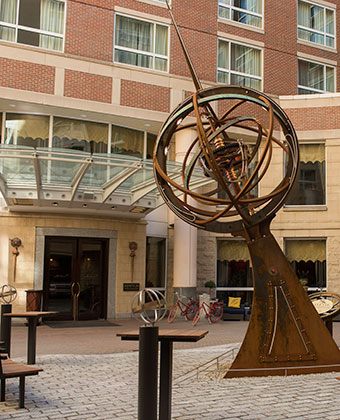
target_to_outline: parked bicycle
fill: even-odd
[[[193,325],[195,326],[198,322],[200,318],[203,311],[205,312],[205,316],[211,324],[212,323],[216,323],[222,318],[223,312],[223,303],[221,302],[211,302],[210,305],[203,301],[201,306],[200,306],[193,319]]]
[[[180,310],[180,314],[186,318],[187,320],[191,321],[194,319],[195,315],[198,310],[199,306],[199,302],[191,298],[190,297],[188,302],[187,303],[182,300],[179,296],[177,292],[175,293],[177,301],[171,309],[168,316],[168,322],[171,323],[174,321],[177,315],[178,310]]]

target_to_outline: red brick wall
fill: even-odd
[[[134,10],[145,13],[155,16],[161,16],[169,19],[169,13],[167,9],[158,5],[159,3],[155,2],[153,5],[152,2],[148,3],[140,1],[132,0],[115,0],[113,1],[106,1],[105,3],[110,3],[110,4],[114,3],[114,5],[127,9]],[[97,0],[97,2],[104,3],[101,0]]]
[[[173,2],[173,12],[188,51],[199,78],[201,80],[216,82],[217,44],[216,36],[217,26],[217,1],[211,0],[195,0],[193,8],[193,0],[184,0]],[[182,51],[177,36],[173,27],[171,27],[171,39],[170,44],[171,48],[170,57],[170,72],[177,75],[191,77]]]
[[[178,25],[200,80],[205,81],[216,82],[217,48],[217,32],[221,31],[227,34],[239,36],[245,39],[263,42],[265,46],[263,50],[263,91],[269,94],[284,95],[297,94],[297,51],[325,59],[338,60],[339,53],[312,46],[301,45],[297,41],[297,7],[296,0],[288,0],[284,2],[264,1],[264,32],[260,33],[250,29],[245,25],[230,25],[226,20],[218,22],[218,7],[217,0],[196,0],[194,6],[191,0],[178,0],[173,2],[173,12]],[[68,4],[65,52],[85,57],[113,62],[114,7],[118,6],[133,10],[143,12],[155,16],[170,18],[167,8],[134,0],[90,0],[83,2],[76,0],[70,0]],[[170,49],[170,74],[181,76],[191,77],[173,26],[171,26]],[[337,15],[337,33],[340,34],[340,11]],[[336,5],[338,0],[331,0]],[[337,81],[340,83],[340,73]]]
[[[49,94],[54,94],[55,73],[55,69],[54,67],[42,65],[21,61],[3,58],[0,58],[0,86]]]
[[[264,2],[265,8],[264,15],[265,34],[263,39],[265,44],[264,53],[264,92],[271,94],[282,95],[297,95],[297,0],[287,0],[283,2]]]
[[[248,29],[245,25],[230,25],[226,20],[218,22],[218,0],[196,0],[193,5],[192,0],[175,0],[173,4],[173,12],[200,80],[205,81],[216,82],[217,50],[218,31],[248,39],[265,43],[263,54],[264,65],[263,69],[264,93],[279,95],[291,95],[297,93],[297,52],[306,53],[324,59],[329,59],[340,62],[340,52],[326,50],[312,45],[308,46],[297,43],[297,7],[296,0],[287,0],[283,2],[265,1],[264,20],[264,33]],[[116,5],[155,16],[170,18],[166,8],[136,0],[69,0],[67,4],[65,41],[65,53],[82,57],[90,60],[94,59],[103,60],[110,64],[113,62],[114,12]],[[3,85],[24,89],[52,93],[54,89],[54,68],[45,66],[22,64],[13,60],[2,60],[3,69],[0,78]],[[170,55],[170,75],[190,77],[186,62],[173,27],[171,24]],[[67,72],[65,88],[65,94],[80,97],[92,97],[105,102],[109,101],[108,93],[80,93],[72,92],[71,73]],[[158,91],[164,92],[164,88],[150,86],[142,90],[149,97],[151,88],[156,92],[154,100],[145,99],[150,102],[151,109],[167,109],[168,103],[164,104],[157,96]],[[124,84],[123,95],[124,102],[130,104],[137,99],[129,100],[129,89]],[[76,76],[77,86],[87,88],[82,80],[83,76]],[[91,85],[108,86],[107,81],[98,82],[91,78]],[[337,33],[340,34],[340,10],[337,10]],[[340,70],[337,69],[337,82],[340,89]],[[339,0],[328,0],[338,6]],[[336,48],[339,50],[340,36]],[[9,69],[9,62],[13,62]],[[33,75],[37,75],[34,80]]]
[[[112,78],[110,77],[75,71],[66,70],[65,73],[64,96],[88,100],[102,102],[111,103],[112,95]]]
[[[113,56],[113,37],[114,15],[112,8],[112,1],[90,2],[94,4],[98,3],[98,6],[92,6],[83,2],[71,0],[67,2],[67,14],[65,40],[65,53],[73,54],[84,57],[112,62]],[[111,9],[107,7],[111,4]]]
[[[156,86],[148,84],[130,81],[126,80],[121,80],[121,105],[124,106],[147,109],[164,112],[169,112],[170,94],[170,90],[165,87]]]
[[[335,129],[339,129],[340,125],[340,107],[331,107],[323,106],[325,107],[301,108],[294,108],[285,110],[287,114],[291,120],[296,130],[320,130]]]

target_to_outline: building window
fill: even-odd
[[[262,78],[262,67],[261,50],[244,45],[234,43],[222,40],[218,40],[218,62],[217,81],[221,83],[246,86],[260,90],[261,90]]]
[[[48,146],[49,130],[49,116],[36,115],[16,114],[6,113],[4,139],[4,144],[9,145],[26,146],[35,148]],[[5,177],[9,177],[13,181],[28,180],[34,178],[34,171],[30,161],[30,159],[16,158],[18,159],[12,159],[7,162],[7,158],[3,162],[2,173]]]
[[[156,140],[157,140],[157,135],[151,133],[147,133],[147,137],[146,152],[146,158],[149,159],[153,159],[153,152]]]
[[[142,131],[113,125],[112,128],[111,153],[128,155],[140,158],[144,157],[143,156],[144,144],[144,132]]]
[[[329,47],[335,48],[335,10],[304,1],[298,1],[298,37],[299,39],[308,41]]]
[[[298,178],[294,187],[290,194],[286,204],[289,205],[322,205],[326,203],[325,172],[325,146],[322,144],[300,144],[300,169]]]
[[[252,276],[250,266],[250,261],[248,249],[245,241],[239,240],[217,240],[217,298],[221,301],[226,302],[228,297],[242,297],[242,303],[246,306],[250,306],[252,299],[253,287]]]
[[[285,253],[287,258],[291,264],[297,276],[301,280],[302,285],[306,286],[312,290],[318,289],[326,287],[326,240],[314,240],[309,239],[307,240],[285,239]]]
[[[6,113],[5,132],[5,144],[18,145],[32,147],[48,147],[49,131],[49,116],[33,115]]]
[[[115,30],[115,39],[114,58],[116,62],[133,65],[140,67],[148,68],[166,72],[168,71],[168,28],[167,26],[136,19],[124,16],[116,15]]]
[[[0,3],[0,39],[59,51],[63,51],[64,23],[64,14],[65,4],[64,0],[2,0]]]
[[[166,239],[158,237],[147,237],[146,248],[146,287],[157,288],[164,289],[166,281]]]
[[[219,17],[234,21],[240,23],[257,27],[262,29],[262,0],[219,0],[218,11]]]
[[[298,94],[316,94],[330,92],[335,92],[335,71],[334,67],[329,66],[314,62],[307,61],[303,60],[298,60]]]
[[[124,127],[113,125],[112,126],[111,149],[111,153],[120,154],[141,158],[152,159],[154,145],[157,138],[157,136],[153,134],[142,131]]]
[[[52,147],[67,149],[78,150],[90,153],[107,153],[108,145],[108,125],[106,124],[92,122],[58,117],[53,117],[53,130]]]

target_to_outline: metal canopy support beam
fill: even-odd
[[[1,173],[0,176],[0,192],[2,195],[5,201],[7,206],[11,205],[10,204],[8,200],[7,191],[7,185],[5,180],[2,175]]]
[[[41,175],[40,164],[38,158],[38,154],[35,152],[32,153],[32,154],[34,169],[36,182],[37,192],[37,199],[40,201],[42,198],[42,186]]]
[[[86,159],[86,160],[80,168],[74,177],[71,184],[72,191],[71,196],[71,200],[72,202],[74,198],[77,190],[81,181],[83,178],[87,170],[91,165],[93,161],[93,159],[94,158],[90,157]]]
[[[104,185],[103,189],[104,187],[103,199],[102,203],[105,203],[112,193],[123,183],[131,176],[142,168],[138,166],[139,167],[127,168],[121,172],[118,176],[113,178],[111,181]]]
[[[191,182],[190,185],[191,189],[197,189],[210,184],[211,183],[216,181],[212,179],[209,179],[205,177],[202,181],[202,179],[200,179],[195,182]],[[163,204],[164,204],[164,199],[160,194],[158,196],[157,194],[155,209]],[[175,181],[183,175],[179,175],[175,177],[170,178]],[[182,192],[178,190],[177,192],[178,194],[176,195],[180,195],[183,193]],[[172,176],[170,175],[169,175],[170,177]]]
[[[132,205],[138,201],[140,199],[152,191],[156,189],[157,189],[154,178],[153,177],[150,181],[145,183],[139,187],[134,189],[132,192],[131,200],[130,205]],[[182,177],[182,175],[178,175],[178,176],[171,178],[175,181],[180,178]]]

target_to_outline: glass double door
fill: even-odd
[[[46,237],[45,246],[44,289],[43,309],[47,311],[54,311],[58,312],[56,319],[71,319],[75,320],[96,319],[106,318],[107,272],[107,255],[108,241],[104,239],[57,237]]]

